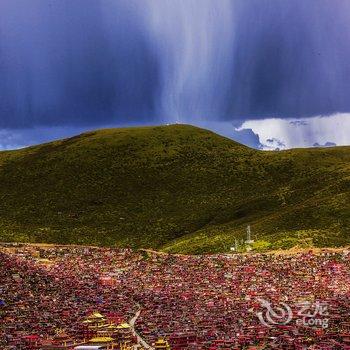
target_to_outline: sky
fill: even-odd
[[[255,148],[268,150],[301,147],[350,145],[350,2],[344,0],[85,0],[0,0],[0,149],[13,149],[73,135],[88,130],[107,127],[185,123],[207,128]]]

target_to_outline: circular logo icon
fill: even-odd
[[[263,311],[257,312],[257,316],[262,324],[268,327],[271,327],[277,325],[285,325],[289,323],[292,319],[292,311],[289,305],[283,302],[276,306],[272,307],[270,302],[259,298],[259,302],[264,309]]]

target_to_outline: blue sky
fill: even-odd
[[[10,149],[70,136],[83,131],[103,127],[174,123],[187,123],[206,127],[256,148],[266,149],[350,144],[350,2],[342,0],[76,0],[1,0],[0,6],[0,149]]]

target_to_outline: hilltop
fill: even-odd
[[[67,139],[19,150],[0,152],[0,241],[45,242],[49,243],[115,245],[159,249],[170,252],[195,253],[227,251],[236,239],[244,237],[246,225],[250,223],[258,250],[288,248],[294,246],[338,246],[350,244],[350,147],[319,148],[269,152],[257,151],[206,130],[186,125],[112,129],[89,132]]]

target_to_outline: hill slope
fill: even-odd
[[[236,237],[244,237],[245,227],[249,222],[259,246],[274,248],[305,244],[320,246],[350,244],[350,146],[322,149],[301,149],[277,152],[256,151],[208,131],[185,125],[155,127],[110,129],[86,133],[72,138],[16,151],[0,152],[0,241],[20,241],[117,245],[154,248],[177,252],[227,251]]]

